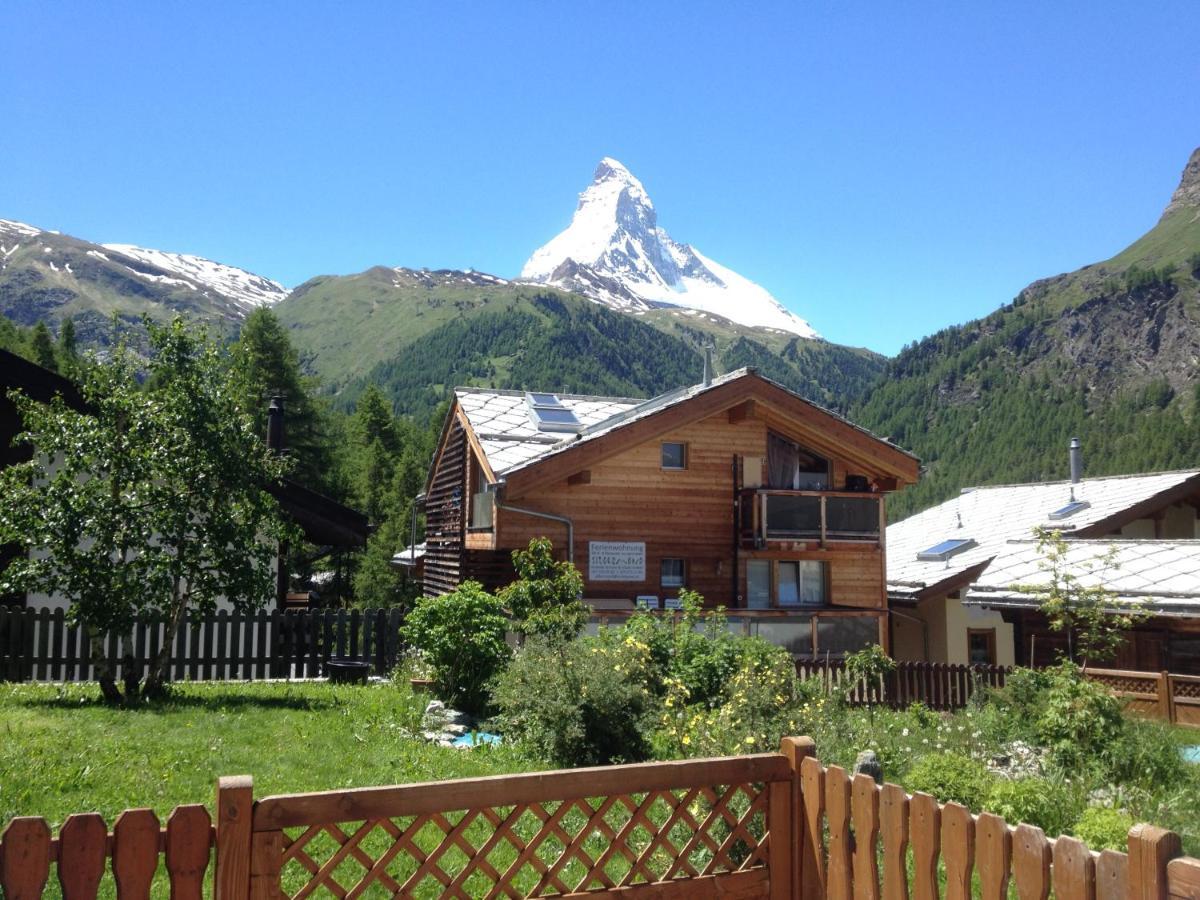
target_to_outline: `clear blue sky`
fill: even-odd
[[[1200,3],[887,3],[673,4],[608,3],[9,3],[0,36],[0,215],[84,237],[200,254],[295,285],[316,274],[356,272],[375,264],[466,268],[514,276],[530,252],[564,227],[600,156],[615,155],[642,179],[672,235],[762,284],[831,339],[893,353],[905,342],[995,309],[1031,280],[1108,257],[1155,223],[1200,132]]]

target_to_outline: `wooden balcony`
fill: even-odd
[[[749,489],[741,491],[738,499],[738,528],[743,548],[765,548],[776,542],[811,542],[823,547],[844,542],[880,545],[884,527],[884,510],[881,494],[835,491],[801,491],[766,489]]]

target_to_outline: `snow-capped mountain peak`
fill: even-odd
[[[626,311],[642,310],[661,305],[701,310],[745,325],[769,327],[812,338],[819,336],[806,321],[787,310],[766,289],[703,256],[691,246],[674,241],[666,231],[658,227],[656,210],[641,182],[619,161],[605,156],[597,166],[591,183],[581,195],[570,226],[533,254],[522,269],[520,278],[579,292],[603,304]]]
[[[158,274],[135,269],[135,274],[148,279],[174,283],[201,291],[211,290],[229,299],[247,311],[259,306],[275,304],[287,296],[288,290],[277,282],[239,268],[218,263],[198,256],[148,249],[128,244],[109,243],[101,245],[106,249],[168,274]]]

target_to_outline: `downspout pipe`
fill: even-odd
[[[574,531],[573,520],[564,516],[509,505],[504,502],[502,498],[506,482],[502,479],[497,482],[487,486],[487,490],[494,494],[494,504],[496,509],[503,510],[557,522],[565,525],[567,533],[567,558],[570,563],[574,565]]]

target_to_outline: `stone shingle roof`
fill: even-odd
[[[1098,539],[1068,539],[1064,562],[1084,587],[1102,585],[1115,595],[1116,604],[1143,601],[1159,613],[1196,614],[1200,609],[1200,540],[1118,540]],[[987,569],[969,589],[964,601],[967,605],[1035,607],[1039,599],[1028,591],[1018,590],[1017,586],[1038,586],[1048,584],[1049,576],[1043,569],[1043,557],[1034,540],[1008,541]]]
[[[494,473],[498,475],[549,453],[560,446],[566,446],[578,440],[578,435],[540,432],[530,418],[524,392],[465,388],[458,388],[455,393],[460,406],[466,415]],[[645,403],[640,399],[557,394],[563,405],[571,410],[584,427],[593,426]]]
[[[1200,474],[1200,470],[1083,479],[1074,489],[1074,497],[1089,505],[1064,519],[1050,520],[1050,513],[1068,504],[1073,486],[1067,481],[969,488],[953,499],[887,527],[887,567],[889,595],[898,598],[916,595],[921,589],[957,576],[999,554],[1009,541],[1029,539],[1037,525],[1059,529],[1069,536],[1176,487]],[[916,554],[940,542],[958,538],[974,540],[976,545],[943,561],[918,561]]]

